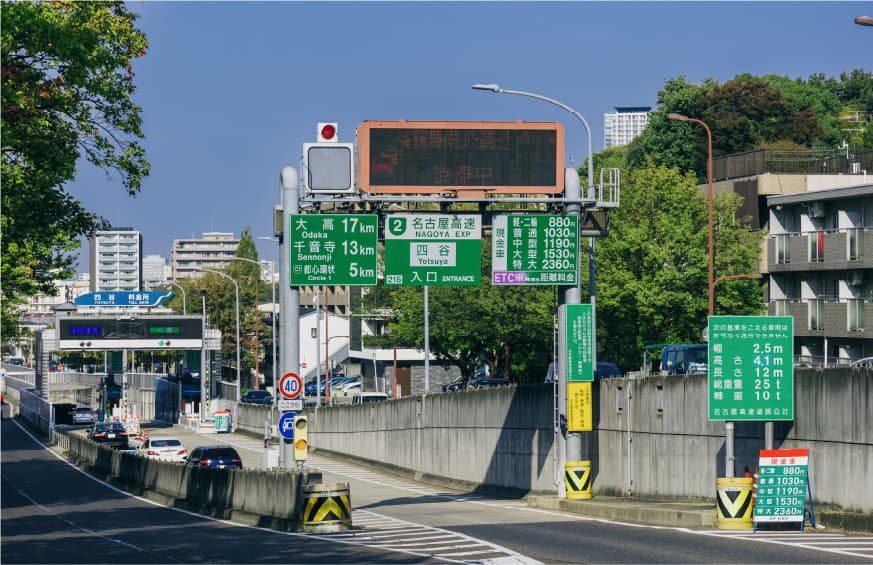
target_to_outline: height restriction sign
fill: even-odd
[[[481,216],[475,215],[436,214],[395,214],[385,217],[385,286],[479,286],[481,279],[481,237],[482,225]]]
[[[788,421],[794,420],[793,365],[793,316],[710,316],[708,327],[709,350],[708,354],[709,420]]]

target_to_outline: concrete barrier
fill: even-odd
[[[105,448],[78,434],[69,434],[59,442],[74,459],[140,494],[150,494],[167,504],[268,527],[296,530],[301,528],[301,474],[296,471],[233,470],[198,467],[141,457],[132,453]]]
[[[534,385],[412,397],[365,405],[317,408],[310,411],[310,446],[403,470],[415,476],[429,476],[443,484],[459,483],[532,492],[554,492],[564,470],[557,470],[553,425],[553,386]],[[582,434],[581,458],[592,462],[593,495],[620,495],[712,501],[714,480],[725,473],[725,423],[707,421],[707,380],[705,376],[634,379],[605,379],[594,384],[594,432]],[[795,421],[774,423],[776,448],[808,447],[810,451],[810,476],[814,501],[864,512],[873,512],[873,489],[865,488],[873,462],[873,370],[836,368],[832,369],[795,369]],[[735,476],[757,465],[758,451],[764,448],[764,422],[738,422],[735,426]]]

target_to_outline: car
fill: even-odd
[[[240,401],[244,403],[262,405],[269,405],[273,404],[273,397],[267,390],[248,390],[241,397]]]
[[[487,375],[481,371],[477,371],[467,384],[467,389],[494,388],[492,387],[506,386],[511,384],[509,380],[499,376],[492,377]]]
[[[617,364],[606,362],[596,362],[595,378],[620,378],[624,374],[621,368]]]
[[[442,385],[442,392],[454,392],[459,391],[464,389],[466,384],[465,379],[463,375],[457,377],[453,380],[446,384]]]
[[[85,424],[90,425],[94,423],[94,414],[91,408],[87,407],[76,407],[72,413],[72,424]]]
[[[103,446],[120,449],[128,449],[129,445],[129,440],[127,431],[123,425],[119,422],[98,422],[92,427],[88,438],[98,443]]]
[[[384,401],[389,399],[387,393],[381,392],[364,392],[354,397],[353,396],[352,404],[361,404]]]
[[[11,364],[20,366],[24,366],[25,362],[23,358],[19,357],[12,357],[7,360],[7,364]]]
[[[141,447],[136,452],[144,457],[176,462],[185,462],[188,455],[188,451],[179,439],[171,436],[155,436],[144,441]]]
[[[205,445],[194,448],[185,460],[185,464],[194,466],[205,467],[220,468],[243,469],[243,464],[237,451],[231,445]]]

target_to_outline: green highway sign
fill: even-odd
[[[566,310],[567,382],[582,381],[594,381],[594,343],[593,310],[591,304],[566,304]]]
[[[756,421],[794,420],[793,343],[793,318],[789,316],[710,316],[708,326],[708,342],[709,419],[731,421],[737,420]]]
[[[499,215],[493,217],[492,258],[492,285],[575,285],[578,280],[578,218],[574,215]]]
[[[290,286],[315,285],[377,285],[377,268],[378,216],[359,214],[291,214],[290,219]]]
[[[479,215],[438,214],[393,214],[385,217],[385,286],[478,286],[481,281],[481,241],[482,221]]]

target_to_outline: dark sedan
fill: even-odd
[[[468,389],[489,388],[503,386],[507,386],[511,383],[509,380],[502,377],[496,377],[486,376],[482,374],[479,374],[471,378],[467,386]]]
[[[241,402],[250,404],[267,405],[273,404],[273,397],[267,390],[248,390],[241,396]]]
[[[189,454],[185,462],[186,464],[207,467],[239,469],[244,468],[241,459],[237,451],[232,447],[228,445],[206,445],[197,447]]]
[[[107,447],[122,449],[128,449],[129,444],[129,440],[127,432],[123,425],[118,422],[101,422],[94,425],[89,435],[89,439]]]

